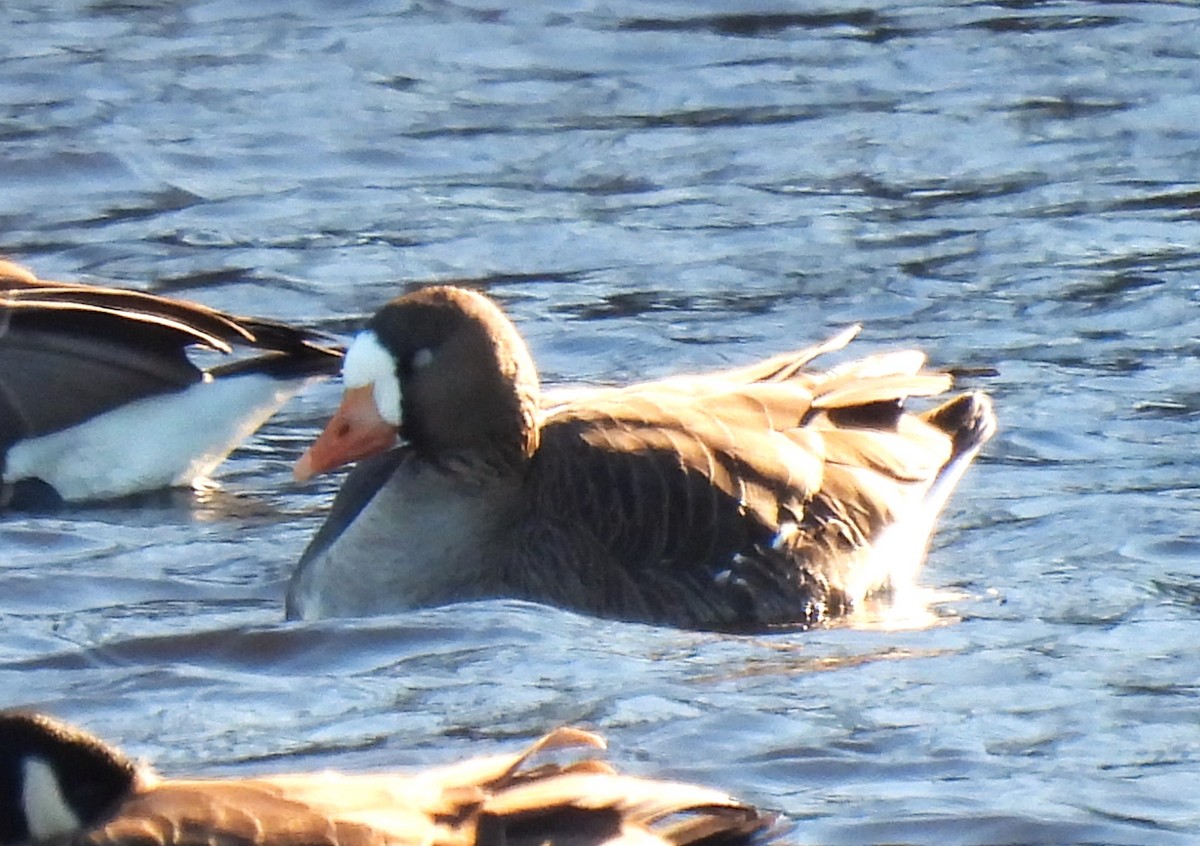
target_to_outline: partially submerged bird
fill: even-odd
[[[214,846],[576,846],[693,846],[731,846],[768,841],[780,832],[774,818],[717,791],[697,786],[619,775],[593,755],[604,743],[598,736],[578,729],[559,728],[519,753],[467,760],[447,767],[410,774],[391,772],[348,774],[327,772],[228,779],[164,778],[94,736],[49,716],[32,712],[0,711],[0,846]],[[566,763],[538,762],[542,752],[571,749],[576,759]]]
[[[276,323],[231,315],[201,305],[132,290],[40,280],[19,264],[0,260],[0,508],[107,499],[160,488],[189,485],[206,476],[310,378],[338,372],[342,350],[322,335]],[[249,350],[251,357],[203,370],[187,357],[192,346],[224,353]]]
[[[940,395],[952,385],[949,374],[925,371],[919,351],[886,352],[817,372],[805,369],[813,358],[843,348],[858,330],[855,326],[823,344],[741,368],[615,388],[582,390],[560,403],[541,399],[535,366],[517,330],[490,299],[456,287],[429,287],[395,299],[376,314],[346,352],[344,403],[296,468],[300,480],[352,460],[365,459],[347,478],[325,523],[306,550],[288,587],[287,614],[292,618],[368,615],[464,600],[510,596],[610,618],[706,629],[755,630],[778,625],[807,625],[847,610],[869,594],[909,582],[923,559],[936,517],[964,471],[996,427],[990,401],[980,393],[964,393],[920,414],[905,409],[907,398]]]

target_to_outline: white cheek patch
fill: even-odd
[[[29,758],[23,764],[23,786],[21,802],[31,840],[35,842],[48,840],[77,831],[81,826],[81,821],[66,802],[61,786],[51,766],[39,758]]]
[[[390,424],[399,426],[401,421],[401,391],[394,358],[382,345],[373,331],[367,330],[358,335],[348,348],[343,363],[343,382],[348,389],[370,385],[379,415]]]

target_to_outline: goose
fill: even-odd
[[[212,846],[405,846],[588,846],[604,844],[635,846],[731,846],[774,841],[785,830],[776,818],[710,788],[618,774],[594,754],[605,742],[594,733],[567,727],[556,729],[517,753],[470,759],[429,771],[356,773],[318,772],[235,778],[167,778],[82,729],[40,712],[9,710],[0,712],[0,846]],[[563,762],[538,761],[553,750],[576,756]]]
[[[234,316],[197,304],[133,290],[41,280],[20,264],[0,260],[0,508],[38,507],[115,498],[156,489],[191,485],[208,476],[240,442],[250,435],[310,378],[338,373],[342,350],[318,334],[267,321]],[[254,355],[203,371],[187,357],[192,347],[230,354],[236,347]]]
[[[853,326],[824,343],[743,367],[620,387],[575,390],[561,400],[541,396],[535,365],[518,331],[495,303],[484,295],[455,286],[431,286],[400,296],[377,312],[348,348],[343,367],[344,399],[328,425],[294,467],[298,481],[357,460],[289,581],[285,613],[292,619],[364,616],[471,600],[512,597],[612,619],[697,629],[758,631],[780,626],[806,627],[845,613],[870,594],[909,584],[924,558],[936,518],[967,467],[996,428],[991,402],[982,392],[961,393],[924,412],[908,411],[907,398],[937,396],[952,386],[949,374],[924,370],[924,355],[913,350],[877,354],[820,371],[806,369],[814,358],[844,348],[860,329]]]

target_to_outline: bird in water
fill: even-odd
[[[21,265],[0,260],[0,508],[44,508],[67,502],[105,500],[163,488],[192,485],[206,478],[234,448],[258,429],[284,402],[312,378],[336,374],[341,367],[342,348],[324,335],[274,322],[232,315],[198,304],[134,290],[41,280]],[[197,348],[221,354],[246,353],[236,360],[203,369],[188,357]]]
[[[909,409],[911,399],[939,396],[951,388],[950,374],[924,369],[924,355],[913,349],[875,354],[818,371],[810,362],[845,347],[859,330],[854,326],[821,344],[747,366],[620,387],[579,389],[561,398],[541,394],[533,359],[516,328],[491,299],[461,287],[433,286],[398,297],[373,316],[348,349],[343,370],[345,392],[341,407],[294,470],[299,480],[357,460],[291,579],[286,608],[291,619],[370,615],[461,601],[504,597],[535,601],[607,618],[703,629],[743,631],[812,624],[848,611],[867,596],[909,583],[924,558],[935,521],[961,476],[996,428],[991,402],[982,392],[964,392],[922,412]]]
[[[517,753],[469,759],[437,769],[411,773],[383,772],[344,774],[331,771],[237,778],[165,778],[90,733],[44,714],[12,710],[0,712],[0,846],[407,846],[738,846],[775,841],[784,829],[776,818],[714,790],[688,784],[618,775],[594,754],[604,743],[596,734],[572,728],[558,728]],[[554,751],[575,756],[564,763],[545,757]]]

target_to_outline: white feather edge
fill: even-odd
[[[944,467],[930,488],[890,525],[882,531],[872,544],[866,560],[858,570],[856,582],[849,591],[857,603],[877,588],[886,586],[898,594],[912,590],[925,559],[935,526],[949,498],[983,445],[979,444],[956,457]]]

